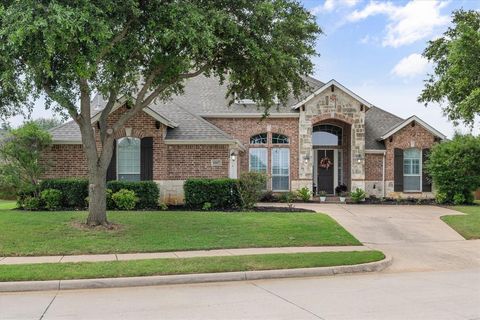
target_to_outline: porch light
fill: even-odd
[[[305,164],[308,164],[310,160],[310,157],[308,156],[304,156],[304,160]]]
[[[361,154],[357,154],[356,156],[357,160],[357,163],[361,163],[361,162],[363,158]]]
[[[232,151],[230,155],[230,157],[232,161],[236,161],[237,154],[236,156],[235,152]]]

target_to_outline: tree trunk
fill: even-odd
[[[97,165],[95,172],[90,172],[89,179],[89,214],[87,220],[87,225],[92,226],[102,225],[107,226],[109,225],[107,218],[106,211],[106,173],[107,169]]]

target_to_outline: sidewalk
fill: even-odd
[[[28,257],[0,257],[0,265],[28,264],[49,263],[88,262],[113,261],[139,260],[144,259],[179,258],[223,256],[253,255],[260,254],[291,253],[318,252],[358,251],[362,251],[373,250],[365,246],[323,246],[321,247],[283,247],[261,248],[222,249],[216,250],[177,251],[173,252],[139,253],[105,254],[83,255],[36,256]]]

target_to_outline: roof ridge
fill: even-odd
[[[225,137],[229,139],[234,140],[232,137],[219,128],[203,118],[187,110],[175,102],[172,103],[185,112],[191,115],[197,119],[203,122],[207,125],[221,134]]]
[[[64,126],[73,122],[75,121],[73,119],[71,120],[56,126],[52,128],[48,129],[48,132],[51,132],[60,128]]]

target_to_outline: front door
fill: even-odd
[[[318,192],[324,191],[328,194],[334,194],[334,165],[335,161],[334,156],[334,150],[318,150],[318,165],[317,169],[318,177]]]

